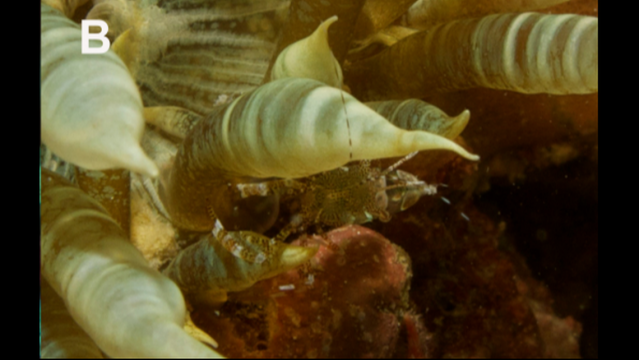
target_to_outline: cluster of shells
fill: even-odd
[[[453,141],[466,127],[469,112],[453,118],[420,99],[432,94],[479,87],[533,94],[585,94],[598,92],[598,19],[593,17],[568,14],[553,15],[530,12],[562,3],[568,0],[403,0],[391,2],[375,0],[245,0],[241,1],[153,0],[41,0],[41,99],[42,142],[46,147],[42,165],[42,357],[138,356],[143,357],[220,357],[211,347],[216,342],[190,323],[182,293],[217,294],[244,289],[259,280],[297,266],[313,255],[315,250],[271,243],[266,261],[248,262],[210,239],[211,235],[177,255],[176,229],[220,234],[219,218],[226,228],[250,231],[257,236],[273,223],[272,216],[235,214],[225,191],[230,184],[253,183],[275,178],[298,179],[338,168],[354,160],[400,157],[420,150],[441,149],[453,151],[470,161],[478,158]],[[77,17],[107,21],[112,50],[100,55],[81,55],[81,32]],[[109,180],[124,182],[123,188],[101,185],[93,198],[53,171],[59,161],[76,166],[74,182]],[[117,206],[128,205],[129,180],[133,212],[118,215],[99,199],[114,202],[118,194],[127,197]],[[157,269],[172,261],[163,274]],[[119,172],[101,172],[108,169],[127,169]],[[230,237],[243,235],[231,230]]]

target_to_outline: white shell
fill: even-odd
[[[342,70],[337,60],[334,56],[330,48],[328,41],[328,29],[330,25],[338,20],[338,16],[333,16],[322,23],[311,35],[292,44],[287,47],[279,54],[271,72],[271,81],[288,77],[294,77],[307,78],[317,80],[334,87],[341,88],[343,80]]]
[[[102,206],[80,190],[71,186],[54,186],[43,187],[42,200],[41,257],[42,275],[63,299],[72,317],[103,351],[112,357],[218,357],[221,356],[187,334],[183,329],[186,313],[185,305],[181,292],[173,282],[148,266],[141,254],[129,241],[115,222],[108,215]],[[47,181],[48,174],[43,174],[43,183]]]
[[[41,278],[40,284],[41,312],[41,337],[40,358],[103,358],[102,354],[99,349],[93,341],[75,322],[69,314],[63,301],[45,280]]]
[[[338,168],[353,160],[374,159],[404,156],[414,151],[437,149],[451,150],[470,160],[478,160],[478,156],[471,154],[455,143],[443,137],[423,131],[407,131],[397,127],[350,95],[337,89],[309,79],[287,78],[269,83],[238,99],[229,106],[217,125],[217,133],[222,135],[211,147],[224,156],[217,156],[219,168],[238,175],[260,178],[278,177],[285,178],[299,178]],[[249,97],[242,104],[242,108],[235,108],[243,97]]]
[[[79,26],[51,7],[41,3],[41,121],[42,141],[57,155],[65,160],[90,170],[100,170],[112,168],[124,168],[151,176],[157,176],[158,170],[154,163],[145,155],[139,144],[144,126],[141,99],[134,81],[122,61],[112,51],[102,54],[81,54],[81,34]]]

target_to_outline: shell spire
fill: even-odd
[[[468,123],[470,118],[470,110],[463,110],[459,115],[452,117],[448,115],[436,106],[417,99],[410,99],[406,100],[394,100],[363,103],[386,118],[395,125],[406,130],[421,130],[437,134],[450,139],[454,139],[464,130]]]
[[[317,80],[334,87],[341,88],[343,80],[342,70],[329,45],[328,40],[328,27],[339,19],[337,16],[333,16],[321,23],[318,28],[309,36],[290,45],[279,54],[273,67],[271,73],[271,81],[288,77],[294,77],[307,78]]]

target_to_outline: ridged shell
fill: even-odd
[[[178,106],[202,115],[210,113],[216,105],[225,104],[243,93],[251,91],[262,83],[275,49],[275,40],[280,28],[281,17],[287,12],[288,0],[267,0],[257,1],[235,0],[199,1],[165,1],[140,5],[140,17],[137,21],[136,32],[132,39],[138,46],[139,55],[135,57],[139,63],[136,78],[145,106]]]

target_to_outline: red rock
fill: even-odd
[[[219,352],[230,357],[257,357],[261,358],[280,357],[307,358],[326,357],[365,358],[389,357],[393,355],[399,336],[404,313],[409,309],[408,296],[411,274],[410,258],[403,250],[372,230],[358,226],[348,226],[327,233],[329,245],[319,237],[305,237],[292,243],[299,245],[322,243],[318,252],[305,271],[295,270],[261,282],[245,292],[230,295],[229,300],[219,311],[219,317],[213,311],[199,308],[192,315],[193,321],[220,343]]]
[[[432,334],[428,333],[426,328],[420,315],[419,315],[414,311],[409,311],[404,314],[404,325],[406,329],[407,341],[407,353],[406,358],[429,358],[429,344],[432,340]]]

